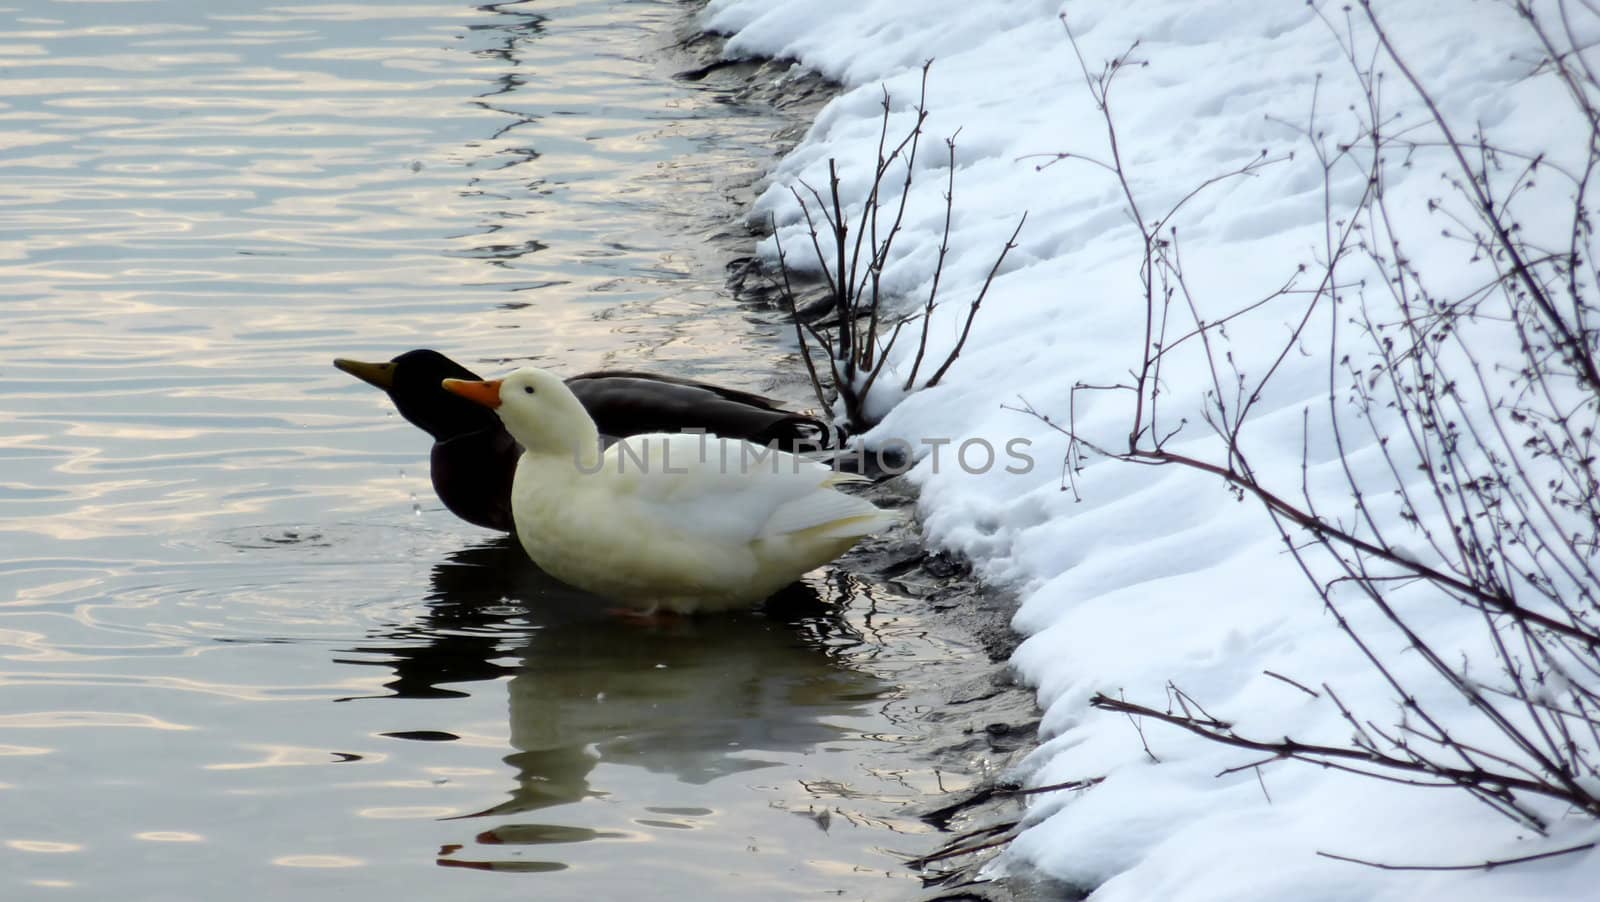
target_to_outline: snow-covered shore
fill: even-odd
[[[1600,849],[1490,870],[1379,870],[1317,853],[1402,865],[1450,865],[1516,858],[1600,840],[1594,821],[1550,808],[1548,836],[1538,837],[1460,791],[1402,786],[1290,761],[1233,771],[1263,755],[1088,707],[1094,692],[1164,708],[1170,682],[1245,735],[1347,742],[1350,730],[1335,706],[1287,682],[1333,687],[1345,703],[1380,721],[1395,716],[1387,687],[1329,615],[1258,503],[1237,501],[1214,476],[1091,458],[1068,492],[1061,484],[1065,437],[1020,406],[1065,419],[1074,385],[1127,382],[1143,352],[1142,245],[1117,179],[1091,161],[1051,159],[1062,151],[1108,160],[1106,130],[1059,17],[1064,13],[1092,71],[1138,42],[1137,65],[1118,75],[1111,95],[1120,155],[1143,210],[1165,211],[1207,180],[1265,155],[1274,164],[1215,185],[1186,204],[1179,222],[1188,287],[1214,317],[1270,294],[1325,244],[1325,197],[1348,203],[1366,184],[1360,174],[1336,170],[1327,186],[1303,130],[1316,108],[1318,129],[1352,129],[1361,93],[1341,40],[1372,54],[1371,34],[1345,28],[1342,7],[1266,0],[710,0],[703,25],[731,35],[727,54],[793,58],[847,86],[773,175],[755,215],[778,220],[793,264],[808,241],[791,185],[826,185],[828,159],[839,160],[844,197],[863,196],[880,136],[883,91],[892,97],[891,135],[910,127],[924,60],[930,59],[927,136],[896,254],[883,273],[885,288],[912,301],[925,294],[944,228],[945,139],[959,130],[950,247],[928,352],[939,357],[956,341],[972,298],[1024,209],[1029,221],[986,300],[960,359],[941,384],[896,405],[867,441],[1026,440],[1037,466],[1021,475],[996,466],[981,475],[929,454],[914,470],[928,542],[971,556],[984,579],[1014,588],[1023,601],[1014,626],[1027,637],[1012,661],[1045,710],[1041,743],[1023,775],[1032,786],[1105,778],[1091,789],[1040,795],[999,867],[1034,867],[1109,900],[1579,899],[1600,887]],[[1585,136],[1554,79],[1529,76],[1539,51],[1508,4],[1491,0],[1392,0],[1374,4],[1391,38],[1449,119],[1522,148],[1578,155]],[[1328,361],[1300,352],[1287,356],[1249,422],[1253,468],[1298,488],[1304,453],[1310,483],[1338,487],[1340,458],[1303,441],[1304,410],[1328,407]],[[1213,460],[1222,447],[1198,421],[1210,377],[1199,355],[1175,356],[1162,376],[1166,423],[1189,422],[1172,447]],[[1283,346],[1292,314],[1270,306],[1230,325],[1230,347],[1244,372],[1260,372]],[[1442,168],[1422,158],[1388,177],[1399,229],[1437,236],[1427,205]],[[1466,658],[1483,650],[1471,616],[1402,590],[1398,601]],[[1131,396],[1080,392],[1072,412],[1079,430],[1126,444]],[[1414,248],[1436,272],[1465,271],[1465,249],[1448,243]],[[1406,122],[1422,118],[1419,100],[1392,78],[1384,102]],[[1394,638],[1378,640],[1406,679],[1417,666]],[[1345,450],[1358,468],[1375,464],[1369,442]],[[1355,612],[1355,627],[1379,635],[1376,611]],[[915,345],[890,356],[904,369]]]

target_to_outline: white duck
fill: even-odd
[[[525,367],[498,381],[443,380],[445,389],[497,411],[508,432],[526,449],[516,467],[512,490],[512,512],[517,534],[528,555],[544,570],[568,584],[648,611],[711,612],[756,604],[807,572],[838,557],[866,535],[892,522],[893,515],[834,488],[841,483],[863,480],[809,460],[743,441],[702,434],[646,434],[629,437],[602,451],[596,424],[571,390],[555,374]]]

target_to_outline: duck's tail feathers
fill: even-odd
[[[762,531],[766,536],[789,535],[803,533],[816,538],[840,538],[864,536],[882,529],[894,522],[897,517],[892,512],[881,510],[865,499],[833,491],[817,491],[781,505],[768,520]]]
[[[776,444],[780,449],[794,453],[813,452],[836,446],[836,439],[828,424],[819,418],[804,414],[786,413],[777,419],[750,440],[760,444]]]

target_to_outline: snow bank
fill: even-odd
[[[1192,291],[1218,315],[1271,292],[1324,245],[1324,179],[1303,133],[1315,96],[1320,128],[1349,128],[1360,94],[1339,43],[1345,12],[1276,0],[1070,0],[710,0],[705,27],[732,34],[727,53],[789,57],[847,84],[772,176],[755,215],[776,217],[793,264],[807,241],[791,185],[826,186],[828,158],[839,160],[845,197],[864,195],[879,136],[883,91],[892,97],[891,136],[910,126],[924,60],[931,58],[928,132],[897,253],[884,272],[884,286],[916,303],[926,294],[945,218],[946,137],[958,131],[951,245],[928,352],[938,360],[956,342],[970,300],[1024,209],[1029,222],[990,293],[964,352],[943,383],[897,404],[869,439],[1027,440],[1032,471],[968,473],[949,452],[914,469],[928,541],[970,555],[984,577],[1020,592],[1018,672],[1039,690],[1044,737],[1024,776],[1033,786],[1105,776],[1092,790],[1041,795],[1001,866],[1033,866],[1109,900],[1577,899],[1600,886],[1600,850],[1486,871],[1383,871],[1318,856],[1322,852],[1396,864],[1461,864],[1511,858],[1600,839],[1593,822],[1548,810],[1552,835],[1539,839],[1461,792],[1410,788],[1286,761],[1218,776],[1261,757],[1146,720],[1142,737],[1127,718],[1087,707],[1095,691],[1163,708],[1169,681],[1248,736],[1345,742],[1350,731],[1326,697],[1314,698],[1267,671],[1316,687],[1325,682],[1370,718],[1393,720],[1387,689],[1331,619],[1257,503],[1236,501],[1215,477],[1091,458],[1069,492],[1061,483],[1065,438],[1021,406],[1065,419],[1075,383],[1126,383],[1142,352],[1141,244],[1119,185],[1104,169],[1080,160],[1050,161],[1063,150],[1109,160],[1105,129],[1059,18],[1064,11],[1092,70],[1138,42],[1137,66],[1118,75],[1111,93],[1120,154],[1147,220],[1167,210],[1202,182],[1265,154],[1289,159],[1213,186],[1186,205],[1178,221]],[[1583,132],[1553,80],[1528,77],[1538,51],[1508,5],[1487,0],[1393,0],[1376,6],[1396,44],[1452,121],[1524,147],[1580,154]],[[1291,353],[1257,408],[1247,434],[1255,469],[1299,486],[1305,408],[1327,409],[1327,361]],[[1189,419],[1172,450],[1216,460],[1221,446],[1197,422],[1209,376],[1198,353],[1175,356],[1165,373],[1161,429]],[[1284,342],[1293,305],[1238,321],[1229,334],[1242,370],[1260,372]],[[1425,198],[1438,191],[1440,165],[1398,171],[1388,185],[1409,234],[1437,235]],[[1132,399],[1123,393],[1078,393],[1074,409],[1079,430],[1125,445]],[[1415,591],[1400,591],[1395,603],[1469,655],[1484,642],[1473,624]],[[1334,447],[1315,437],[1304,451],[1309,482],[1336,490],[1342,479]],[[1384,97],[1406,122],[1422,119],[1416,98],[1393,78]],[[1335,203],[1350,203],[1366,186],[1358,171],[1338,171],[1329,186]],[[1457,246],[1426,251],[1431,272],[1465,271]],[[1382,467],[1370,443],[1346,449],[1358,472]],[[1423,665],[1380,637],[1403,678]],[[1356,627],[1380,636],[1375,612],[1351,608]],[[903,371],[914,346],[893,353]]]

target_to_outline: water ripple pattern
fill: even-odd
[[[426,438],[395,416],[382,396],[329,366],[334,355],[381,359],[415,346],[439,346],[489,374],[532,360],[573,372],[609,365],[647,367],[761,389],[749,374],[772,371],[786,336],[729,303],[720,268],[738,242],[737,200],[784,123],[725,94],[671,79],[693,61],[669,47],[686,8],[668,0],[464,4],[28,0],[0,16],[0,694],[0,898],[617,898],[646,876],[664,897],[747,899],[888,893],[906,882],[893,851],[927,828],[901,808],[942,778],[928,768],[871,765],[873,747],[914,739],[913,713],[928,701],[899,688],[898,677],[953,656],[841,573],[802,588],[797,610],[648,631],[596,618],[596,604],[533,572],[514,545],[450,518],[428,490]]]

